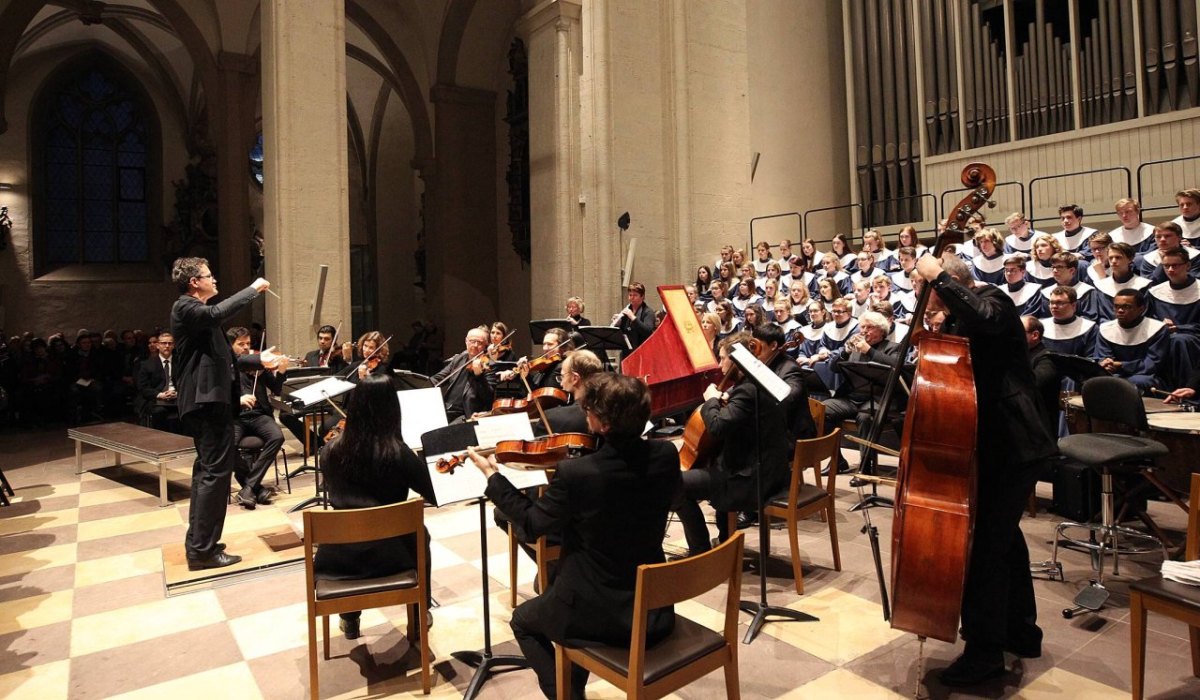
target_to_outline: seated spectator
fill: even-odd
[[[1156,227],[1154,233],[1155,249],[1139,255],[1135,258],[1135,266],[1141,276],[1149,279],[1152,284],[1158,284],[1166,280],[1166,275],[1161,266],[1161,256],[1164,252],[1173,248],[1183,247],[1184,241],[1182,228],[1176,222],[1164,222]],[[1195,277],[1200,277],[1200,250],[1191,246],[1184,248],[1189,257],[1189,274]]]
[[[1097,321],[1106,321],[1114,318],[1113,299],[1118,291],[1130,288],[1140,290],[1150,286],[1150,280],[1136,274],[1134,266],[1135,251],[1131,245],[1124,243],[1112,243],[1105,254],[1108,261],[1108,276],[1095,282],[1094,303]]]
[[[1160,384],[1159,373],[1168,370],[1169,331],[1163,323],[1145,316],[1146,304],[1144,292],[1132,290],[1120,290],[1116,296],[1114,302],[1115,319],[1101,324],[1096,345],[1096,356],[1101,366],[1115,376],[1129,380],[1144,394]]]
[[[1063,251],[1077,253],[1090,261],[1091,252],[1087,245],[1087,241],[1097,230],[1083,225],[1084,211],[1078,204],[1068,204],[1059,207],[1059,219],[1062,226],[1062,231],[1055,233],[1055,237],[1059,242]]]
[[[1163,322],[1169,333],[1169,369],[1161,373],[1171,387],[1183,384],[1195,368],[1200,367],[1200,281],[1188,274],[1188,256],[1184,248],[1174,248],[1161,254],[1161,264],[1167,276],[1168,281],[1149,287],[1147,316]]]
[[[92,334],[82,329],[77,335],[75,346],[69,352],[66,359],[65,378],[69,386],[68,397],[68,408],[71,422],[76,425],[89,421],[98,422],[103,420],[104,374],[106,367],[101,351],[95,349]]]
[[[140,363],[136,381],[137,395],[135,402],[135,411],[139,417],[155,429],[181,433],[178,412],[174,404],[177,397],[172,375],[174,369],[171,362],[174,348],[174,339],[171,333],[165,332],[155,337],[156,356],[147,358]]]
[[[1200,188],[1187,188],[1176,193],[1176,201],[1180,215],[1171,221],[1178,225],[1184,238],[1196,248],[1200,248]]]
[[[1123,198],[1116,201],[1114,205],[1116,213],[1122,224],[1109,232],[1113,242],[1123,243],[1132,247],[1136,253],[1149,252],[1155,248],[1154,235],[1154,226],[1142,221],[1141,208],[1140,202],[1133,198]]]

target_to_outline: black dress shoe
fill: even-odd
[[[245,489],[238,492],[236,499],[239,505],[249,510],[256,509],[257,501],[253,493]]]
[[[352,618],[354,619],[340,618],[339,629],[343,632],[346,639],[351,640],[357,639],[361,636],[360,627],[360,622],[361,618]]]
[[[256,493],[255,499],[256,503],[262,505],[270,505],[275,494],[273,490],[269,491],[265,489],[257,494]]]
[[[188,567],[190,571],[194,571],[208,569],[220,568],[236,564],[242,561],[242,557],[237,555],[232,555],[218,549],[212,556],[202,559],[198,559],[188,558]]]
[[[1004,650],[1019,657],[1029,659],[1040,658],[1042,653],[1042,635],[1038,629],[1036,634],[1029,634],[1018,636],[1017,638],[1006,641],[1004,646]]]
[[[851,469],[844,457],[839,457],[837,465],[837,474],[846,474],[851,472]],[[827,465],[821,468],[821,476],[830,476],[830,465]]]
[[[939,679],[942,684],[948,687],[967,687],[976,685],[1001,676],[1006,671],[1002,655],[995,659],[992,655],[970,655],[965,653],[940,672]]]
[[[749,528],[758,523],[758,516],[757,512],[740,512],[737,517],[736,526],[739,530]]]

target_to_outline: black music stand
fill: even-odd
[[[464,695],[464,700],[475,698],[489,677],[501,669],[514,670],[529,668],[529,662],[521,655],[494,655],[492,651],[490,628],[490,595],[488,565],[486,498],[481,497],[475,500],[479,508],[480,530],[481,571],[483,606],[482,619],[484,634],[484,647],[482,651],[452,651],[452,657],[476,669]],[[473,423],[460,423],[427,432],[421,436],[423,456],[465,451],[466,447],[478,444]],[[473,465],[463,467],[474,469]]]
[[[828,388],[817,372],[810,366],[801,366],[799,368],[808,394],[819,394],[827,396],[832,395],[832,391]]]
[[[529,322],[530,337],[535,346],[540,345],[541,340],[550,329],[556,328],[560,328],[564,330],[569,334],[575,331],[577,326],[568,319],[564,318],[548,319],[534,320]]]
[[[729,357],[757,387],[755,402],[755,461],[757,465],[755,472],[757,499],[759,506],[759,548],[758,563],[760,584],[759,600],[743,600],[739,602],[739,610],[754,616],[743,639],[743,644],[750,644],[768,621],[819,621],[815,616],[788,608],[769,605],[767,598],[766,568],[770,541],[768,518],[761,514],[766,501],[762,480],[761,447],[759,443],[760,402],[766,393],[766,400],[780,403],[789,393],[790,387],[768,367],[757,359],[740,344],[735,344]]]
[[[610,368],[611,363],[608,357],[608,351],[625,351],[629,348],[624,329],[611,326],[580,326],[573,330],[591,350],[604,360],[606,368]]]
[[[332,372],[327,366],[316,368],[301,368],[289,369],[286,374],[278,400],[293,412],[321,413],[324,409],[316,409],[312,411],[306,411],[307,407],[299,399],[292,399],[292,394],[298,390],[322,380]],[[306,439],[304,458],[302,464],[287,475],[287,480],[308,471],[316,471],[316,466],[309,464],[308,442]],[[323,415],[314,415],[313,420],[318,420],[317,425],[318,433]],[[308,431],[307,424],[304,429]],[[318,458],[314,455],[314,461]]]
[[[285,381],[292,379],[296,379],[317,376],[325,376],[332,373],[332,369],[328,367],[290,367],[285,373]]]
[[[416,389],[431,388],[434,386],[431,379],[428,376],[407,370],[392,370],[392,380],[397,391],[403,391]]]
[[[879,362],[866,362],[844,361],[838,363],[838,368],[845,378],[849,388],[848,395],[867,395],[869,399],[869,410],[873,415],[876,411],[876,401],[878,394],[882,392],[893,368]],[[878,483],[872,482],[871,493],[849,509],[852,512],[871,507],[891,507],[895,504],[892,499],[878,495],[877,491]],[[877,475],[877,450],[868,450],[868,459],[860,465],[860,474]]]
[[[1063,353],[1047,352],[1046,357],[1050,359],[1059,375],[1072,379],[1078,386],[1090,378],[1104,376],[1110,376],[1109,372],[1100,366],[1098,362],[1091,358]]]

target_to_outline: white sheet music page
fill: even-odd
[[[528,416],[524,414],[510,414],[480,418],[476,426],[476,435],[482,448],[493,448],[500,440],[532,440],[534,436]],[[502,464],[499,470],[514,486],[521,489],[548,484],[548,480],[545,471],[541,469],[515,469]]]
[[[329,398],[336,397],[353,389],[356,385],[337,377],[330,377],[295,391],[290,395],[293,400],[299,400],[307,407]]]
[[[427,388],[401,391],[396,392],[401,410],[401,426],[403,439],[407,445],[421,445],[421,436],[427,432],[444,427],[448,424],[441,390],[437,388]]]

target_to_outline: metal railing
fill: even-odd
[[[1129,168],[1124,166],[1114,166],[1067,173],[1035,177],[1029,181],[1028,189],[1029,199],[1029,209],[1026,213],[1027,220],[1033,225],[1038,221],[1057,220],[1058,216],[1048,217],[1036,217],[1035,185],[1040,182],[1101,173],[1106,172],[1124,172],[1126,184],[1125,197],[1132,196],[1132,174]]]
[[[1200,160],[1200,155],[1193,155],[1180,157],[1149,161],[1138,166],[1136,170],[1137,198],[1142,205],[1141,212],[1175,209],[1176,205],[1174,201],[1169,205],[1146,207],[1143,195],[1143,170],[1150,166],[1157,166],[1169,163],[1179,162],[1193,160]]]

